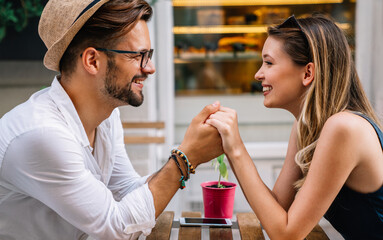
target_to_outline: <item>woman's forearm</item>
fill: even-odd
[[[226,154],[229,160],[234,173],[235,174],[247,200],[255,213],[260,220],[263,227],[272,239],[284,238],[288,235],[288,215],[284,208],[279,203],[269,188],[263,182],[251,158],[244,147],[238,149],[231,154]]]

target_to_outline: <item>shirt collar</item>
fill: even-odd
[[[49,91],[50,96],[57,106],[59,110],[63,115],[68,125],[73,131],[74,134],[79,141],[83,147],[90,147],[89,139],[86,134],[85,130],[73,103],[69,96],[58,80],[58,77],[56,76],[53,81],[51,87]]]

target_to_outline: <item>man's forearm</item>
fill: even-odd
[[[175,162],[173,161],[168,161],[163,167],[162,169],[150,176],[148,181],[149,188],[152,193],[154,201],[155,210],[155,214],[156,218],[161,214],[174,195],[180,187],[180,182],[179,182],[181,175]]]

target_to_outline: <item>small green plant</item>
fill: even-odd
[[[224,161],[224,154],[223,154],[219,156],[218,156],[216,160],[217,161],[213,161],[213,166],[214,164],[215,168],[216,171],[218,167],[219,172],[219,176],[218,185],[217,183],[218,188],[222,188],[226,187],[220,184],[221,180],[221,178],[225,178],[223,179],[228,180],[228,172],[226,164]]]

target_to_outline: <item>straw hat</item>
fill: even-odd
[[[66,49],[77,33],[91,16],[105,3],[110,0],[49,0],[43,11],[40,19],[38,31],[41,38],[48,49],[44,58],[44,64],[47,68],[55,71],[59,71],[59,63]]]

